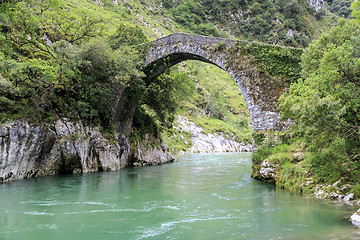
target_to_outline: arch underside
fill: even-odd
[[[217,65],[211,61],[201,56],[194,54],[190,53],[176,52],[178,53],[173,53],[160,58],[154,61],[145,67],[144,71],[146,75],[146,78],[149,79],[155,78],[159,76],[163,73],[169,68],[175,65],[184,61],[191,60],[196,60],[215,65],[219,67],[218,65]]]

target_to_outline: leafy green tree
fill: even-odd
[[[70,11],[68,8],[62,7],[62,1],[52,0],[37,1],[29,0],[29,1],[17,3],[14,8],[10,8],[11,21],[8,23],[12,30],[12,42],[19,52],[30,57],[34,56],[44,58],[56,58],[56,54],[54,53],[53,44],[58,41],[63,40],[71,44],[79,44],[93,37],[99,36],[102,30],[101,21],[93,11],[74,10]]]
[[[56,79],[57,73],[53,65],[50,65],[47,61],[38,59],[29,59],[23,62],[19,62],[11,59],[3,59],[0,63],[0,68],[4,78],[8,80],[4,82],[8,93],[11,89],[11,91],[19,92],[13,100],[17,100],[18,101],[16,109],[7,109],[14,113],[22,112],[22,115],[30,118],[36,120],[47,114],[49,110],[53,108],[56,100],[54,89],[57,83]],[[1,96],[6,98],[7,93],[1,90]]]
[[[141,28],[137,26],[133,26],[129,24],[121,23],[118,27],[114,35],[110,36],[110,44],[113,49],[117,49],[121,46],[125,45],[127,46],[138,45],[147,42],[147,38]]]
[[[165,123],[174,121],[173,115],[177,109],[181,101],[182,101],[193,93],[195,87],[195,83],[190,79],[186,73],[171,71],[169,73],[165,73],[148,83],[147,88],[146,96],[144,100],[144,103],[154,110],[158,117],[161,122]]]
[[[351,16],[351,11],[350,7],[352,2],[355,2],[352,0],[334,0],[331,5],[330,10],[332,12],[336,14],[341,17],[348,18],[352,17]]]
[[[358,0],[354,1],[351,5],[352,14],[351,12],[352,17],[354,17],[356,22],[359,24],[360,24],[360,1]]]
[[[69,94],[71,106],[71,110],[90,123],[100,123],[105,126],[110,123],[111,113],[116,97],[116,92],[123,88],[128,88],[131,90],[137,89],[139,91],[133,91],[133,97],[140,97],[141,93],[141,78],[144,74],[138,70],[139,62],[137,53],[133,50],[125,46],[119,48],[115,51],[111,49],[107,42],[103,39],[95,38],[75,49],[69,57],[75,69],[73,71],[77,73],[72,80],[73,85]]]
[[[162,0],[162,3],[164,7],[169,9],[173,7],[174,5],[174,4],[173,0]]]
[[[297,135],[305,138],[309,147],[308,148],[314,155],[312,163],[315,170],[322,169],[321,165],[327,164],[329,168],[321,171],[323,177],[331,171],[330,166],[336,167],[343,176],[354,177],[359,173],[360,163],[357,159],[360,148],[360,53],[360,26],[352,21],[341,19],[336,27],[325,33],[306,50],[302,57],[302,79],[291,85],[289,92],[280,98],[280,108],[285,118],[291,118],[294,122],[294,129]],[[337,150],[338,154],[334,154]]]
[[[136,51],[125,45],[136,40],[142,42],[146,39],[140,28],[124,28],[126,33],[135,33],[126,41],[118,42],[115,51],[109,45],[109,40],[95,38],[101,34],[102,28],[101,19],[92,11],[86,11],[64,7],[61,0],[51,0],[37,1],[29,0],[15,3],[4,12],[11,17],[4,20],[5,26],[10,27],[11,34],[5,36],[11,36],[11,44],[16,53],[14,55],[0,53],[0,70],[4,79],[1,83],[3,89],[0,93],[2,109],[8,114],[17,117],[27,117],[33,120],[43,120],[52,116],[81,117],[85,122],[100,124],[104,126],[109,125],[116,97],[126,89],[134,102],[140,102],[143,97],[145,89],[142,72],[138,70],[141,62]],[[119,40],[118,36],[112,39]]]
[[[20,92],[18,88],[17,88],[9,81],[5,79],[0,75],[0,123],[2,119],[4,112],[9,111],[13,112],[15,109],[14,110],[16,98],[20,96]]]
[[[292,0],[287,4],[286,4],[284,8],[284,12],[289,18],[290,16],[290,18],[295,16],[301,13],[302,11],[298,1],[296,0]]]

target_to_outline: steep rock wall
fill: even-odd
[[[24,121],[14,121],[0,125],[0,182],[5,182],[18,179],[28,178],[65,173],[75,173],[116,170],[129,166],[138,166],[144,164],[136,164],[145,160],[141,156],[147,156],[147,165],[164,163],[169,162],[174,160],[171,154],[168,152],[166,147],[161,149],[153,148],[148,148],[145,154],[140,154],[134,155],[135,150],[131,146],[126,136],[120,135],[113,139],[107,139],[100,132],[100,128],[83,126],[81,121],[75,122],[71,122],[65,119],[56,121],[52,126],[45,128],[31,125]],[[152,151],[157,157],[151,158]],[[136,151],[142,153],[141,148]]]

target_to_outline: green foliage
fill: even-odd
[[[300,166],[297,165],[289,162],[285,162],[287,163],[283,164],[280,170],[276,179],[276,185],[281,188],[297,193],[309,193],[312,186],[307,187],[305,186],[304,188],[304,184],[306,181],[307,177],[307,173],[305,169]]]
[[[252,1],[238,0],[226,1],[204,0],[189,0],[183,1],[172,9],[172,13],[176,22],[186,27],[195,33],[213,36],[223,35],[213,27],[204,29],[210,18],[212,24],[215,24],[217,29],[223,29],[228,32],[239,38],[244,38],[248,40],[262,41],[268,43],[275,44],[279,43],[292,46],[307,46],[311,38],[315,33],[313,26],[317,24],[315,19],[321,19],[326,25],[332,20],[324,18],[326,11],[324,10],[317,12],[309,5],[308,1],[300,0],[273,1],[269,0],[264,1],[250,0]],[[289,31],[293,33],[289,35]]]
[[[70,93],[71,103],[71,109],[74,113],[79,114],[81,118],[90,122],[98,122],[105,125],[110,123],[110,114],[115,100],[116,92],[124,87],[128,87],[132,93],[134,101],[140,101],[141,96],[143,91],[141,84],[137,85],[139,79],[144,75],[137,70],[140,63],[137,56],[136,52],[127,47],[122,47],[113,52],[106,42],[101,39],[94,39],[82,45],[73,52],[69,58],[75,65],[74,71],[77,72],[74,79],[72,79],[73,85]]]
[[[300,57],[303,51],[302,49],[290,48],[282,48],[275,46],[255,44],[252,43],[248,44],[240,43],[239,48],[243,55],[250,55],[254,57],[256,61],[256,66],[257,70],[261,73],[267,73],[275,82],[277,84],[281,86],[285,85],[288,83],[294,82],[300,77],[299,73],[301,69],[300,62]]]
[[[206,103],[204,107],[204,109],[206,113],[209,117],[214,118],[220,120],[225,120],[225,116],[224,114],[225,110],[224,107],[215,100],[209,97],[206,98]]]
[[[160,135],[160,130],[155,118],[153,114],[145,107],[147,106],[140,106],[135,109],[132,125],[133,129],[130,136],[131,140],[130,142],[134,143],[143,139],[145,134],[149,134],[149,133],[157,139]]]
[[[163,7],[170,9],[171,8],[175,5],[174,4],[173,0],[162,0]]]
[[[121,46],[126,45],[128,46],[137,45],[147,42],[147,38],[143,31],[137,26],[132,26],[128,24],[122,23],[121,23],[116,30],[116,32],[114,35],[110,36],[110,45],[113,49],[117,49]]]
[[[10,4],[1,9],[1,15],[6,16],[1,24],[2,34],[7,42],[4,45],[4,54],[0,52],[0,69],[2,73],[1,84],[3,88],[0,92],[1,108],[4,112],[0,115],[3,121],[7,118],[20,118],[25,117],[34,121],[51,121],[58,117],[81,117],[85,123],[100,124],[105,127],[110,125],[112,108],[116,101],[115,97],[124,89],[131,94],[134,104],[141,101],[145,88],[142,78],[144,74],[138,70],[141,62],[136,51],[123,45],[128,44],[124,41],[117,42],[116,51],[111,49],[107,38],[95,38],[102,33],[103,26],[101,18],[90,8],[85,11],[81,8],[68,7],[64,1],[47,0],[38,2],[30,0]],[[137,33],[131,37],[131,41],[144,41],[144,36],[138,28],[134,29],[128,26],[122,26],[123,31]],[[112,43],[120,38],[118,33],[111,38]]]
[[[57,73],[55,68],[46,61],[37,59],[30,59],[24,62],[18,62],[14,60],[4,59],[0,63],[0,68],[2,71],[5,79],[2,85],[6,85],[1,93],[2,97],[6,97],[13,100],[13,107],[5,109],[12,114],[20,114],[20,116],[24,116],[36,120],[43,115],[47,115],[49,110],[53,108],[56,100],[54,89],[56,85],[56,77]]]
[[[351,171],[355,170],[353,164],[348,160],[346,152],[345,143],[345,139],[338,138],[333,141],[329,147],[325,148],[321,148],[313,149],[312,153],[309,157],[311,164],[311,169],[317,177],[318,181],[323,182],[334,182],[338,180],[343,177],[352,177],[350,176],[356,172],[349,173],[351,168]],[[360,166],[356,167],[359,168]]]
[[[336,14],[341,17],[348,18],[352,17],[351,16],[351,4],[355,1],[351,0],[333,0],[330,7],[330,11]]]
[[[34,56],[44,58],[57,58],[53,50],[53,43],[64,40],[71,44],[78,44],[88,40],[89,38],[97,36],[101,34],[102,28],[101,24],[102,20],[96,16],[95,12],[91,10],[85,11],[76,9],[70,10],[62,6],[63,2],[54,0],[47,0],[43,1],[32,1],[20,2],[8,10],[10,14],[10,20],[8,24],[12,31],[12,44],[22,53],[30,57]]]
[[[204,6],[200,2],[192,0],[185,0],[175,8],[172,11],[175,21],[188,28],[195,32],[193,33],[204,35],[219,37],[224,36],[216,27],[214,24],[207,22]]]
[[[302,79],[292,84],[289,91],[280,98],[280,108],[284,118],[291,118],[294,122],[293,130],[296,136],[303,137],[310,153],[309,158],[311,169],[319,181],[329,183],[344,177],[351,184],[358,184],[358,180],[360,164],[356,157],[360,149],[360,96],[360,57],[359,53],[360,35],[360,27],[352,21],[342,19],[336,27],[325,33],[306,50],[302,57]]]
[[[351,7],[352,13],[351,11],[351,16],[354,17],[356,22],[360,25],[360,1],[358,0],[352,2]]]
[[[297,142],[293,142],[290,144],[288,144],[289,133],[285,132],[273,132],[267,131],[269,132],[259,132],[253,133],[253,138],[257,148],[256,152],[253,156],[253,161],[254,165],[260,165],[264,159],[271,159],[271,162],[278,164],[279,163],[284,163],[289,161],[293,158],[291,154],[293,152],[299,147]]]
[[[358,25],[342,20],[337,27],[320,37],[318,41],[311,45],[302,57],[302,75],[304,79],[292,85],[288,94],[283,96],[280,100],[284,117],[291,117],[303,131],[306,135],[310,135],[324,132],[331,136],[339,134],[343,137],[348,138],[358,138],[359,115],[358,110],[360,105],[360,99],[358,95],[360,91],[358,82],[360,78],[359,72],[360,66],[359,45],[360,37],[359,39],[360,31]]]
[[[354,186],[353,186],[350,191],[355,194],[355,198],[359,199],[360,197],[360,185],[359,184]]]
[[[169,151],[173,153],[178,153],[187,152],[190,147],[191,149],[192,143],[192,136],[191,132],[176,130],[178,129],[170,129],[162,132],[162,137],[163,139],[166,143],[169,148]]]
[[[0,75],[0,122],[4,120],[5,120],[4,112],[14,112],[15,110],[15,104],[16,98],[20,96],[20,90],[14,86],[11,82],[5,79]]]
[[[159,119],[163,122],[167,122],[171,123],[173,119],[173,115],[177,109],[181,101],[188,97],[193,93],[194,89],[194,82],[190,80],[185,73],[170,71],[169,73],[165,73],[148,83],[147,88],[147,93],[144,102],[155,111]]]
[[[284,7],[284,11],[285,15],[289,18],[295,17],[297,15],[302,13],[302,9],[297,0],[291,0],[291,1],[287,3]]]
[[[193,0],[185,0],[180,4],[173,10],[173,14],[175,18],[175,20],[185,26],[189,27],[196,26],[200,24],[204,21],[205,21],[205,15],[203,7],[201,4]]]

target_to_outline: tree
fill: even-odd
[[[67,8],[61,6],[62,1],[51,0],[35,1],[31,0],[24,2],[19,2],[11,11],[11,20],[8,24],[12,29],[12,43],[22,54],[26,54],[30,57],[36,56],[46,59],[57,57],[53,47],[56,42],[63,40],[71,44],[78,44],[97,36],[101,34],[102,28],[101,24],[102,20],[92,11],[75,10],[71,11]]]
[[[73,49],[67,57],[72,64],[73,71],[77,73],[72,80],[72,86],[67,96],[71,105],[71,111],[79,115],[85,121],[89,123],[99,123],[105,127],[110,123],[111,113],[114,106],[117,91],[121,88],[129,88],[132,92],[133,98],[139,97],[144,94],[140,79],[144,74],[138,70],[141,63],[136,52],[128,47],[124,46],[120,47],[115,51],[111,49],[107,41],[103,39],[96,38],[76,48],[72,47]]]
[[[354,17],[356,22],[359,24],[360,24],[360,1],[358,0],[354,1],[351,5],[352,14],[351,12],[352,17]]]
[[[302,57],[302,79],[292,84],[289,92],[280,97],[280,108],[285,118],[291,118],[294,122],[293,129],[297,135],[305,138],[310,150],[314,155],[312,162],[315,170],[321,170],[321,176],[325,177],[329,172],[323,171],[326,165],[329,171],[335,166],[342,175],[355,178],[360,168],[360,161],[354,162],[359,157],[358,153],[360,149],[360,37],[360,26],[353,21],[341,19],[338,25],[320,36],[318,40],[311,44],[304,53]]]
[[[339,16],[346,18],[350,18],[351,16],[351,11],[350,7],[353,0],[334,0],[331,5],[330,9],[331,11]]]
[[[180,102],[190,95],[195,87],[194,85],[195,83],[190,79],[186,73],[172,71],[169,73],[165,73],[158,77],[147,84],[147,89],[146,96],[144,99],[144,103],[154,110],[157,115],[158,119],[162,122],[166,122],[170,119],[173,119],[172,115],[174,114],[178,107]]]
[[[113,49],[117,49],[121,46],[125,45],[126,46],[138,45],[147,42],[147,38],[146,36],[140,27],[136,26],[128,25],[130,24],[120,23],[118,27],[115,34],[110,37],[110,45]]]

